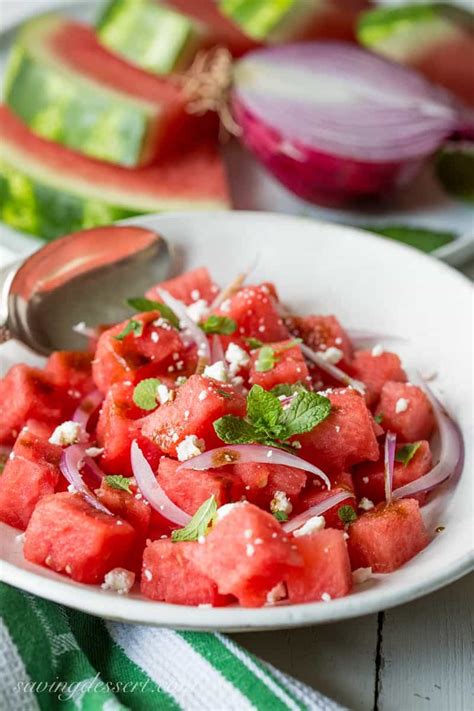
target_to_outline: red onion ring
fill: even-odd
[[[396,434],[388,431],[385,438],[384,453],[384,473],[385,493],[385,497],[387,505],[391,504],[392,500],[393,479],[396,444]]]
[[[82,425],[84,431],[86,431],[89,420],[93,412],[99,407],[103,400],[103,394],[96,389],[85,396],[73,414],[72,420]]]
[[[133,473],[138,487],[142,495],[157,512],[166,519],[183,527],[193,518],[171,501],[160,485],[150,465],[145,457],[136,440],[134,440],[131,447],[131,461]]]
[[[207,337],[198,325],[191,319],[186,310],[185,305],[163,289],[158,289],[158,293],[163,302],[174,311],[180,321],[181,327],[186,331],[188,331],[191,337],[196,344],[198,349],[198,357],[210,361],[210,349]]]
[[[210,360],[211,358],[211,363],[215,363],[221,361],[225,364],[225,356],[221,341],[218,335],[214,334],[212,338],[211,344],[211,348],[210,353],[211,353]]]
[[[285,451],[274,447],[252,444],[246,445],[229,445],[209,450],[186,461],[177,468],[176,473],[184,469],[191,469],[201,471],[237,463],[260,463],[284,465],[308,472],[322,479],[330,491],[331,487],[331,482],[322,470],[303,459]]]
[[[354,494],[349,491],[338,491],[319,503],[309,508],[292,519],[282,524],[282,528],[289,533],[299,528],[312,517],[321,515],[338,504],[349,498],[355,498]]]
[[[93,507],[97,510],[109,515],[113,515],[111,511],[102,504],[95,496],[84,481],[80,470],[84,467],[91,468],[93,472],[97,466],[90,457],[85,454],[85,445],[72,445],[63,450],[60,461],[60,469],[67,480],[74,488]]]
[[[330,375],[336,380],[342,383],[346,386],[350,386],[362,395],[365,395],[365,385],[360,381],[352,378],[339,368],[336,366],[327,362],[321,354],[313,350],[303,343],[300,347],[304,355],[318,366],[322,370]]]

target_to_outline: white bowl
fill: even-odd
[[[206,264],[221,284],[227,282],[258,259],[250,281],[275,280],[282,299],[297,312],[335,313],[346,326],[408,337],[409,343],[399,350],[407,367],[439,373],[433,385],[462,428],[466,447],[465,467],[461,479],[442,488],[422,513],[431,532],[438,526],[446,527],[421,554],[393,574],[376,576],[344,598],[327,602],[248,609],[235,607],[208,609],[179,606],[145,600],[137,593],[124,598],[96,587],[78,584],[23,559],[20,532],[0,523],[2,561],[0,577],[8,583],[41,596],[102,617],[154,625],[209,630],[239,630],[279,628],[327,622],[363,615],[409,601],[449,583],[467,573],[473,564],[472,493],[472,297],[470,284],[463,276],[438,261],[408,247],[341,226],[272,214],[236,212],[150,216],[127,221],[162,232],[175,248],[177,271]],[[0,350],[3,366],[24,354],[11,344]]]

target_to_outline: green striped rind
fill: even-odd
[[[474,142],[457,142],[447,144],[439,153],[436,160],[436,171],[439,178],[445,189],[450,193],[456,197],[469,202],[474,203]]]
[[[52,15],[28,23],[19,35],[7,69],[5,100],[10,107],[36,134],[95,158],[128,167],[138,166],[146,149],[146,143],[151,127],[152,116],[151,109],[146,103],[129,99],[124,95],[106,88],[78,74],[70,67],[66,67],[53,57],[48,49],[49,34],[55,30],[61,20]]]
[[[167,7],[162,6],[154,0],[111,0],[98,23],[97,28],[99,38],[106,47],[131,63],[156,74],[165,75],[188,64],[198,46],[195,24],[187,17]]]
[[[221,0],[219,7],[222,13],[238,24],[247,35],[257,40],[263,40],[285,20],[287,15],[296,5],[300,4],[301,0]]]

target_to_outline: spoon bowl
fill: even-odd
[[[105,323],[115,323],[128,317],[132,311],[126,304],[126,298],[142,295],[151,284],[164,280],[169,276],[172,260],[169,245],[162,236],[148,229],[132,226],[114,226],[86,230],[66,236],[46,245],[18,266],[14,265],[5,278],[3,290],[3,324],[0,328],[4,339],[15,338],[39,354],[46,355],[55,350],[80,350],[86,347],[84,336],[72,330],[77,323],[84,322],[92,328]]]

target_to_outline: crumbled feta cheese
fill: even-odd
[[[151,581],[153,576],[152,577],[152,573],[149,569],[145,569],[143,573],[144,578],[149,581]]]
[[[246,529],[244,532],[244,537],[247,538],[251,538],[253,534],[253,533],[252,529]]]
[[[205,400],[208,394],[206,390],[202,390],[204,391],[201,391],[198,397],[198,400],[201,401]]]
[[[228,376],[226,367],[223,361],[217,361],[213,364],[205,367],[203,375],[210,378],[223,382],[227,382]]]
[[[15,542],[20,543],[18,544],[23,544],[25,540],[25,532],[24,532],[16,536],[15,537]]]
[[[310,534],[317,531],[324,529],[325,525],[325,520],[323,516],[314,516],[309,519],[298,529],[294,531],[294,536],[299,537]]]
[[[208,312],[208,303],[203,299],[199,299],[186,308],[187,315],[195,322],[198,323],[204,319]]]
[[[335,340],[336,345],[338,345],[342,344],[343,340],[341,337],[337,337]]]
[[[182,462],[186,461],[200,454],[204,451],[205,445],[204,441],[195,435],[188,435],[176,448],[178,460]]]
[[[343,533],[343,539],[347,541],[349,539],[349,535],[345,530]]]
[[[231,300],[229,299],[225,299],[220,306],[220,309],[221,311],[226,313],[230,311],[231,304]]]
[[[204,544],[206,539],[204,535],[199,535],[197,540],[198,542],[198,544]]]
[[[365,497],[363,497],[359,502],[359,508],[364,509],[362,510],[368,511],[374,508],[374,504],[372,501]]]
[[[330,594],[326,592],[324,592],[323,594],[322,592],[321,599],[322,601],[327,602],[331,600],[332,599]]]
[[[405,398],[399,398],[396,403],[395,408],[396,415],[404,412],[408,409],[409,401]]]
[[[68,446],[80,442],[84,434],[82,425],[80,423],[72,421],[67,421],[56,427],[53,433],[49,439],[50,443],[62,446]]]
[[[287,591],[286,586],[284,582],[279,582],[275,587],[271,589],[267,595],[266,602],[268,605],[274,604],[282,600],[287,598]]]
[[[153,331],[150,336],[152,342],[154,343],[158,343],[160,338],[160,335],[155,331]]]
[[[198,301],[200,298],[200,291],[197,289],[195,289],[191,291],[191,294],[190,294],[193,301]]]
[[[187,380],[188,379],[184,376],[179,376],[176,380],[176,385],[180,386],[184,384]]]
[[[133,586],[135,579],[135,573],[132,572],[123,568],[116,568],[105,574],[104,583],[100,586],[104,590],[109,590],[116,592],[120,595],[128,594]]]
[[[255,547],[251,544],[247,544],[246,547],[246,554],[248,557],[252,557],[255,553]]]
[[[90,447],[85,450],[85,454],[90,457],[93,458],[97,457],[103,454],[104,450],[104,448],[92,447]]]
[[[331,364],[335,364],[339,363],[342,359],[344,354],[342,350],[338,348],[332,346],[327,348],[324,352],[318,354],[327,362]]]
[[[376,344],[372,349],[371,354],[373,355],[371,356],[377,357],[381,356],[384,352],[384,349],[381,344]]]
[[[257,545],[262,545],[264,542],[262,538],[257,538],[254,540],[254,544]]]
[[[157,388],[157,395],[160,405],[162,405],[171,400],[171,392],[169,388],[165,385],[160,383]]]
[[[368,484],[369,482],[369,477],[367,476],[366,476],[362,477],[362,479],[363,483]]]
[[[352,577],[354,584],[360,584],[366,582],[372,575],[372,567],[366,567],[364,568],[358,568],[352,572]]]
[[[250,359],[248,353],[235,343],[231,342],[228,347],[225,354],[225,358],[229,364],[230,372],[232,376],[236,375],[236,374],[241,367],[247,367],[250,363]]]
[[[293,509],[292,505],[285,492],[281,491],[276,491],[272,500],[270,504],[270,509],[272,513],[282,512],[283,513],[290,514]]]
[[[67,488],[67,491],[70,493],[77,493],[77,489],[75,488],[73,484],[69,484]]]

